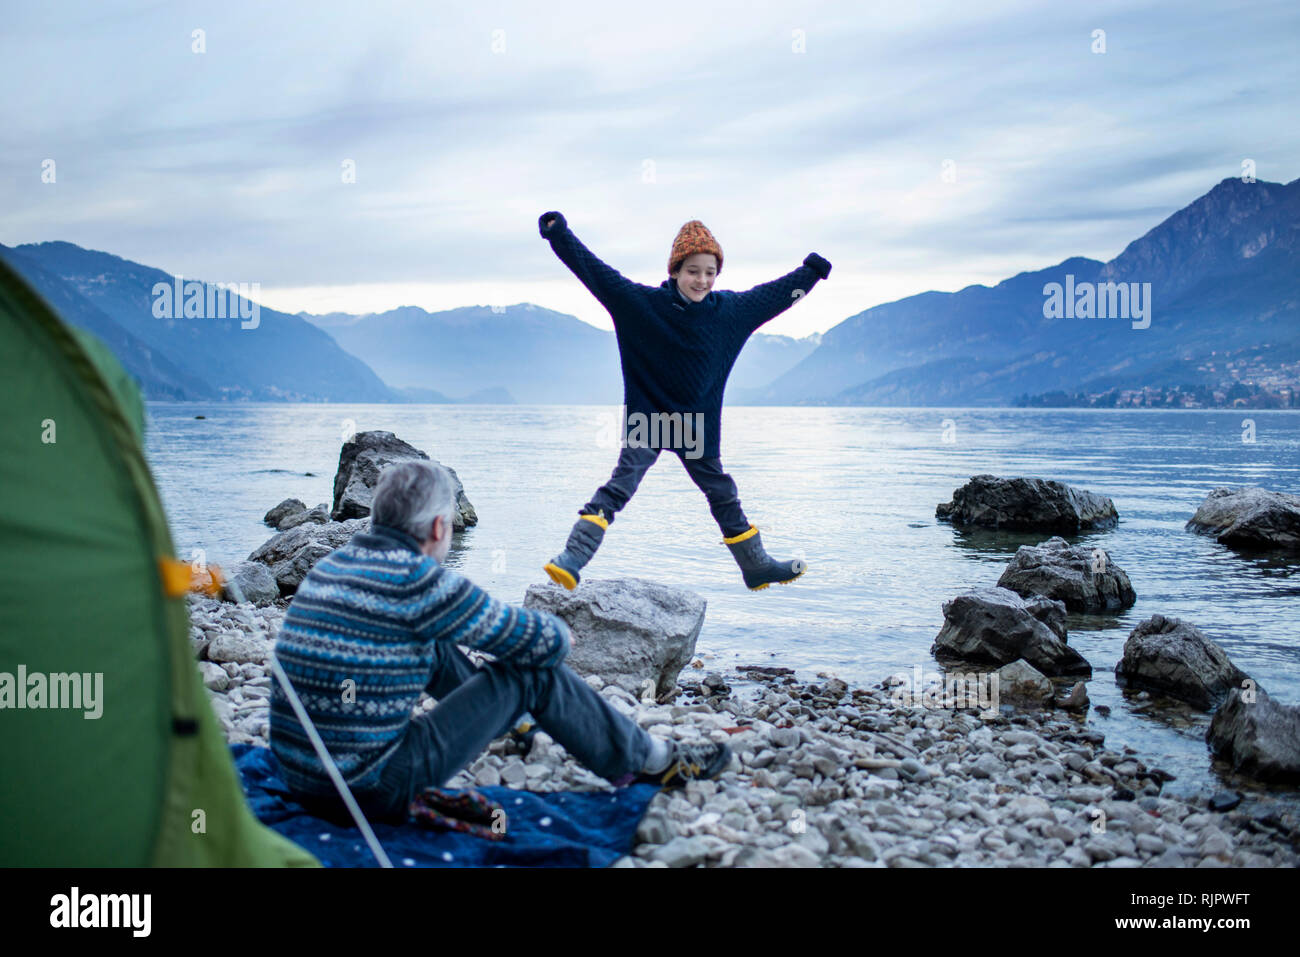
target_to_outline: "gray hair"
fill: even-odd
[[[455,485],[448,471],[441,466],[424,460],[413,460],[390,466],[383,471],[376,486],[371,511],[371,524],[381,524],[399,529],[411,535],[422,543],[430,537],[435,517],[441,515],[449,523],[453,520],[455,511]]]

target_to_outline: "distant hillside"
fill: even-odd
[[[567,315],[524,303],[498,311],[488,307],[467,307],[436,313],[410,306],[379,314],[288,315],[259,305],[256,324],[245,329],[240,318],[185,318],[178,308],[168,318],[155,315],[155,283],[173,286],[174,277],[161,270],[63,241],[0,248],[0,254],[40,292],[68,322],[94,333],[109,346],[151,399],[212,401],[221,399],[442,403],[617,403],[621,398],[621,371],[614,336]],[[755,335],[744,350],[731,377],[729,396],[763,385],[811,352],[819,340]]]
[[[259,306],[256,327],[242,328],[240,319],[155,317],[153,289],[156,283],[172,284],[173,277],[161,270],[62,241],[0,248],[0,253],[71,323],[87,329],[103,339],[141,383],[146,399],[223,399],[386,402],[401,400],[364,362],[344,351],[328,334],[299,318]]]
[[[6,247],[0,245],[0,257],[21,274],[67,323],[91,332],[107,345],[129,373],[142,383],[144,395],[150,399],[178,401],[193,400],[210,400],[218,397],[209,382],[196,379],[174,364],[164,355],[125,329],[113,319],[74,290],[72,286]]]
[[[402,387],[395,390],[408,402],[420,404],[515,404],[515,400],[508,390],[497,388],[486,389],[466,396],[460,399],[452,399],[434,390],[415,387]]]
[[[432,313],[412,305],[366,316],[335,313],[319,316],[300,312],[299,316],[328,330],[344,349],[364,360],[387,382],[407,395],[420,394],[410,391],[433,389],[454,401],[515,401],[524,403],[615,404],[622,400],[621,371],[615,336],[569,315],[524,302],[497,310],[487,306],[471,306]],[[743,401],[743,393],[762,387],[816,349],[818,337],[796,340],[788,337],[757,334],[748,342],[732,372],[727,391],[729,402]],[[499,398],[482,398],[484,390],[500,390],[489,394]]]
[[[1021,393],[1140,387],[1201,361],[1212,353],[1300,343],[1300,179],[1286,185],[1229,178],[1137,239],[1108,264],[1077,257],[1040,271],[1022,273],[992,287],[972,286],[955,293],[928,292],[865,310],[826,332],[818,349],[753,397],[754,401],[776,403],[899,405],[1006,405]],[[1074,283],[1151,283],[1150,327],[1136,330],[1128,320],[1111,318],[1045,318],[1045,285],[1065,282],[1068,275]]]

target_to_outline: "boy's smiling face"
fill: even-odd
[[[710,291],[717,274],[717,257],[710,253],[697,253],[689,256],[683,261],[676,273],[671,274],[683,296],[694,302],[700,302]]]

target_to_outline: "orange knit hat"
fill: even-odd
[[[691,220],[682,226],[673,244],[669,262],[669,275],[677,270],[685,259],[696,253],[706,253],[714,255],[717,260],[717,269],[720,274],[723,262],[722,250],[713,235],[700,220]]]

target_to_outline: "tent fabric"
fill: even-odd
[[[0,777],[0,865],[117,866],[315,866],[318,860],[257,822],[247,807],[189,644],[186,599],[165,596],[158,561],[174,557],[170,531],[143,452],[144,406],[138,387],[106,347],[90,334],[67,326],[12,268],[0,260],[0,374],[8,401],[0,433],[0,557],[0,757],[6,770]],[[56,682],[62,690],[64,707],[51,707]]]
[[[411,821],[401,826],[371,821],[376,836],[395,867],[605,867],[633,850],[636,828],[660,788],[653,784],[639,784],[615,789],[589,792],[534,792],[501,786],[476,788],[478,792],[501,805],[509,818],[506,836],[498,841],[465,833],[426,829]],[[270,748],[238,743],[230,747],[251,806],[258,819],[310,851],[327,867],[379,867],[357,828],[312,816],[295,801],[279,773],[279,763]]]
[[[143,398],[134,380],[120,364],[109,348],[92,334],[76,327],[64,325],[68,332],[73,335],[91,363],[100,374],[134,431],[138,442],[143,446],[145,427],[145,408]]]

